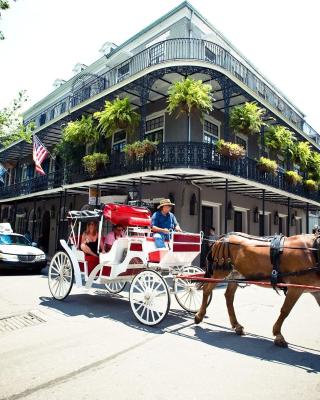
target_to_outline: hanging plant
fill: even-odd
[[[311,151],[311,154],[308,160],[307,170],[309,174],[309,177],[315,180],[315,181],[319,181],[320,179],[320,153],[313,151]]]
[[[203,113],[206,113],[212,111],[212,88],[210,84],[205,84],[200,80],[195,80],[191,78],[187,78],[176,82],[168,89],[168,105],[167,110],[170,115],[174,112],[178,110],[177,118],[183,113],[190,115],[192,112],[199,111],[202,117]]]
[[[311,147],[309,142],[305,141],[306,142],[298,142],[294,147],[293,154],[293,158],[296,163],[304,170],[306,170],[311,156]]]
[[[217,141],[216,145],[216,149],[219,154],[228,158],[233,159],[233,160],[242,158],[246,155],[246,151],[243,146],[230,142],[226,142],[222,139]]]
[[[100,170],[108,163],[109,159],[108,155],[103,153],[94,153],[92,154],[86,155],[86,156],[82,158],[82,162],[86,171],[91,175],[94,175]]]
[[[254,102],[246,102],[245,104],[234,106],[231,110],[229,117],[229,122],[230,126],[234,131],[248,135],[258,133],[261,131],[262,126],[266,125],[263,121],[263,117],[266,111],[265,109],[261,108]]]
[[[275,151],[279,154],[283,156],[289,155],[292,160],[293,157],[296,138],[292,132],[288,129],[279,125],[274,126],[269,126],[265,133],[265,145],[270,149]]]
[[[278,165],[275,161],[265,157],[260,157],[260,158],[257,163],[257,167],[261,173],[269,173],[273,175],[277,175]]]
[[[136,128],[139,124],[140,120],[140,116],[137,112],[133,110],[128,98],[117,98],[112,101],[106,101],[105,104],[104,110],[94,113],[94,117],[99,121],[98,127],[101,131],[106,137],[110,137],[119,129],[125,130],[128,134],[133,133]]]
[[[308,179],[304,181],[304,185],[307,190],[310,191],[314,191],[318,190],[318,183],[312,179]]]
[[[128,158],[131,159],[143,159],[145,155],[154,153],[157,147],[158,143],[159,142],[154,142],[147,139],[143,140],[145,141],[137,141],[131,144],[128,144],[124,146],[124,151]]]
[[[285,180],[290,184],[294,186],[298,185],[297,184],[302,182],[302,177],[295,171],[290,170],[285,172]]]
[[[99,133],[96,125],[92,117],[93,116],[85,116],[83,115],[80,120],[73,121],[67,123],[63,130],[63,140],[70,143],[81,144],[97,143],[99,137]]]

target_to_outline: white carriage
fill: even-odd
[[[56,253],[50,262],[48,277],[50,290],[54,298],[58,300],[63,300],[70,294],[74,280],[77,287],[91,288],[93,284],[104,285],[109,292],[114,294],[119,293],[130,283],[129,296],[130,304],[135,317],[142,323],[148,325],[155,325],[161,322],[166,316],[170,307],[170,293],[174,293],[176,300],[182,308],[190,312],[197,312],[200,307],[203,293],[198,290],[195,282],[179,279],[179,275],[201,273],[201,269],[191,264],[201,252],[202,234],[198,234],[182,232],[172,232],[169,239],[165,244],[165,248],[157,248],[151,232],[151,218],[150,211],[146,208],[125,205],[107,204],[102,210],[88,211],[71,211],[68,215],[71,231],[68,241],[60,240],[63,250]],[[81,235],[83,224],[91,220],[98,221],[98,250],[100,246],[100,242],[104,240],[103,231],[103,224],[106,219],[112,224],[120,224],[126,228],[126,234],[114,242],[110,251],[106,253],[98,251],[98,257],[87,255],[80,249]]]

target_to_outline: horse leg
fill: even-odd
[[[238,287],[236,283],[229,283],[225,292],[226,303],[230,320],[231,325],[232,327],[235,331],[237,335],[242,335],[244,334],[244,330],[243,326],[238,323],[235,313],[234,306],[234,299],[235,293]]]
[[[280,314],[276,322],[273,327],[273,334],[275,337],[274,344],[280,347],[288,347],[287,343],[281,333],[281,328],[284,321],[291,311],[297,301],[300,297],[304,290],[295,288],[289,287],[287,293],[284,303],[281,309]]]
[[[195,318],[195,323],[198,324],[202,321],[206,313],[208,299],[210,294],[217,284],[218,283],[213,283],[209,282],[204,284],[202,290],[203,290],[203,294],[202,303],[200,308],[198,312],[196,313]]]
[[[320,291],[311,293],[315,298],[319,306],[320,306]]]

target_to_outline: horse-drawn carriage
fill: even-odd
[[[135,317],[142,323],[148,325],[156,325],[164,319],[170,309],[170,292],[174,293],[176,300],[182,308],[190,312],[197,312],[200,307],[202,299],[202,292],[198,290],[195,282],[178,277],[202,272],[200,268],[191,264],[201,252],[202,233],[171,232],[169,240],[165,242],[165,248],[157,248],[151,230],[151,212],[146,208],[124,205],[108,204],[101,210],[70,211],[67,216],[70,223],[70,235],[68,241],[60,240],[63,250],[56,253],[51,260],[48,277],[50,291],[55,299],[62,300],[68,296],[75,281],[77,287],[84,287],[89,290],[94,284],[104,285],[107,291],[113,294],[120,293],[130,282],[129,297],[130,304]],[[83,225],[90,221],[96,221],[98,225],[98,257],[85,254],[80,248]],[[125,235],[115,240],[109,252],[99,252],[100,245],[104,240],[103,232],[106,221],[112,224],[120,224],[126,228]]]

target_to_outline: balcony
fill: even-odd
[[[247,157],[237,160],[230,160],[220,155],[216,150],[214,145],[205,143],[195,142],[188,143],[184,142],[169,142],[159,144],[154,154],[145,156],[143,160],[128,160],[123,152],[112,152],[109,163],[94,175],[89,175],[82,166],[69,167],[64,171],[57,171],[46,176],[36,178],[13,185],[0,188],[0,199],[16,197],[57,188],[66,188],[70,185],[76,186],[85,186],[95,179],[107,182],[108,178],[119,177],[116,181],[121,182],[122,177],[135,173],[148,172],[155,176],[157,171],[170,170],[170,175],[174,175],[177,169],[184,168],[198,170],[201,177],[201,171],[215,171],[226,177],[236,180],[236,177],[241,178],[243,194],[247,194],[245,189],[250,186],[260,190],[261,185],[266,185],[272,193],[272,188],[281,190],[287,193],[302,197],[320,203],[320,196],[318,191],[312,192],[307,191],[302,184],[294,186],[286,182],[284,172],[279,171],[276,176],[270,174],[262,173],[258,170],[256,161]]]
[[[265,101],[299,129],[303,131],[318,143],[320,138],[319,134],[311,128],[295,110],[279,96],[272,88],[267,85],[242,63],[222,47],[214,43],[205,40],[195,39],[169,39],[144,50],[106,72],[92,77],[83,83],[82,86],[64,96],[65,97],[54,104],[34,115],[24,122],[36,121],[37,126],[41,126],[45,122],[47,123],[62,114],[92,97],[104,91],[113,87],[121,81],[134,76],[140,72],[161,64],[172,61],[200,61],[208,64],[208,67],[214,65],[226,71],[245,85]]]

